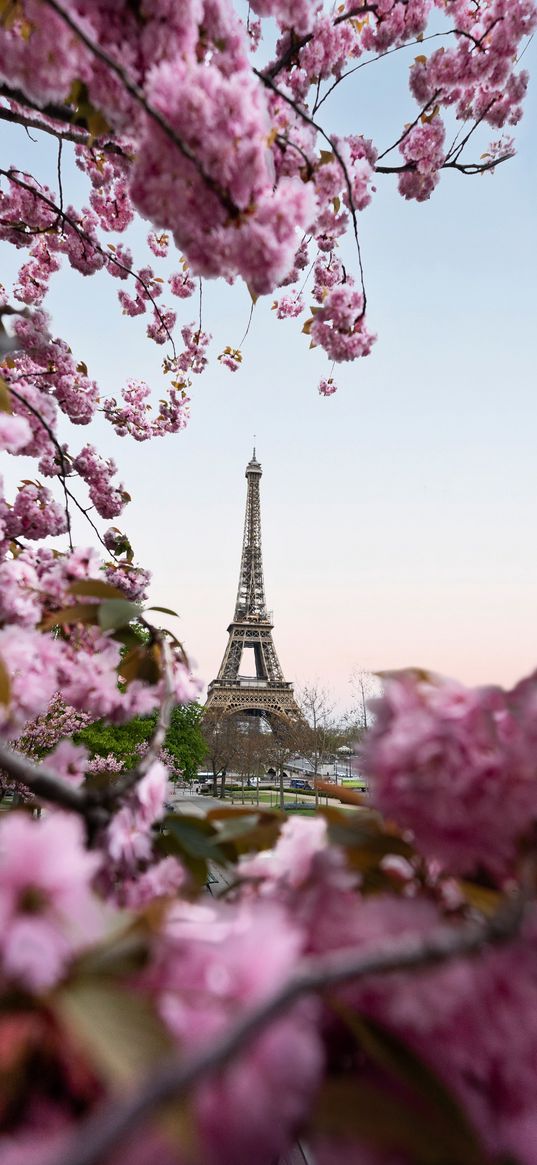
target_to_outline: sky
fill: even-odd
[[[93,431],[79,430],[80,442],[98,437],[101,449],[114,459],[133,500],[118,523],[129,533],[139,561],[152,570],[151,601],[178,610],[179,620],[167,620],[183,641],[203,681],[217,676],[236,597],[246,494],[244,471],[255,441],[263,472],[261,487],[266,598],[274,614],[274,640],[287,679],[299,685],[318,681],[342,708],[351,704],[353,672],[420,665],[471,683],[511,683],[537,666],[536,407],[537,85],[530,85],[524,119],[515,131],[518,155],[490,176],[471,178],[449,172],[426,204],[404,203],[391,176],[379,177],[377,193],[359,221],[368,297],[369,327],[379,335],[371,357],[335,370],[339,391],[329,399],[319,397],[316,386],[329,367],[319,351],[310,352],[299,321],[277,321],[269,298],[256,304],[240,371],[233,375],[215,361],[225,344],[239,345],[249,317],[248,290],[213,282],[204,286],[203,323],[213,337],[210,369],[193,380],[190,424],[181,434],[141,444],[118,439],[101,420]],[[116,303],[117,282],[102,274],[89,280],[63,270],[55,279],[47,302],[56,334],[64,335],[106,393],[117,393],[128,378],[144,378],[162,396],[161,351],[145,339],[145,319],[124,319]],[[323,107],[328,131],[366,133],[384,149],[416,113],[406,82],[411,50],[357,73]],[[49,141],[32,143],[19,128],[2,129],[5,161],[31,169],[53,184],[55,161]],[[67,198],[82,198],[85,181],[66,160]],[[195,318],[197,304],[164,299],[185,323]],[[17,258],[3,245],[3,282],[13,277]],[[140,225],[134,233],[136,259],[149,258]],[[532,44],[523,63],[537,75],[537,45]],[[3,463],[7,484],[15,483],[15,465]],[[91,545],[91,531],[77,529],[78,541]],[[488,132],[476,148],[477,157],[493,134]],[[344,253],[349,266],[355,261],[349,246]]]

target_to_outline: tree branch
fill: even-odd
[[[0,740],[0,768],[13,778],[27,786],[33,794],[55,805],[83,816],[87,816],[88,808],[88,801],[85,793],[61,780],[50,770],[41,765],[37,765],[27,757],[15,751]]]
[[[94,140],[90,134],[83,131],[71,130],[53,126],[40,118],[28,116],[22,112],[18,112],[0,106],[0,120],[18,124],[28,129],[35,129],[56,137],[59,141],[68,141],[89,148]],[[111,153],[129,160],[129,156],[115,141],[109,140],[103,142],[99,141],[99,150],[105,153]],[[4,95],[0,87],[0,96]],[[69,112],[66,107],[66,115]]]
[[[301,119],[314,128],[320,134],[330,147],[341,168],[346,186],[349,206],[353,227],[353,231],[357,252],[363,302],[362,309],[358,317],[359,320],[365,315],[367,304],[367,298],[363,265],[358,230],[357,216],[353,198],[352,187],[347,167],[339,149],[320,124],[311,117],[290,97],[276,86],[271,78],[254,68],[254,72],[266,87],[272,90],[278,97],[289,105]]]
[[[264,77],[268,79],[273,79],[290,64],[294,57],[313,39],[314,33],[310,32],[299,38],[295,37],[291,29],[291,42],[288,48],[276,62],[265,70]],[[370,13],[377,14],[377,6],[373,4],[357,5],[336,17],[333,22],[334,27],[353,18],[364,16]]]
[[[134,271],[118,259],[116,255],[103,249],[100,244],[93,240],[77,221],[60,208],[39,189],[25,182],[16,175],[22,172],[12,168],[10,170],[0,169],[0,174],[16,185],[38,198],[56,214],[57,220],[67,223],[77,234],[81,240],[104,258],[107,264],[111,264],[124,272],[142,287],[153,307],[167,336],[175,358],[177,354],[173,337],[165,322],[159,307],[146,282]],[[42,228],[37,232],[27,232],[23,228],[19,228],[24,235],[31,233],[45,233],[56,228],[54,223],[50,227]]]
[[[425,940],[410,939],[393,945],[384,951],[365,954],[360,950],[340,951],[304,961],[293,976],[267,999],[245,1013],[207,1048],[186,1057],[176,1053],[171,1056],[126,1100],[106,1102],[76,1127],[69,1145],[57,1157],[53,1165],[96,1165],[130,1133],[140,1126],[161,1103],[172,1099],[176,1101],[187,1095],[198,1082],[221,1070],[274,1020],[304,996],[375,975],[419,969],[440,965],[457,957],[476,956],[486,945],[505,942],[518,932],[527,910],[526,898],[520,895],[504,904],[502,909],[490,920],[464,924],[457,927],[442,925]]]

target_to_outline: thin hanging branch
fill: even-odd
[[[347,190],[349,209],[353,226],[353,231],[357,253],[363,303],[362,309],[358,316],[358,320],[364,317],[367,305],[367,298],[364,271],[358,229],[357,215],[352,190],[352,185],[346,164],[338,147],[333,141],[320,124],[311,117],[290,97],[276,86],[270,76],[254,68],[254,72],[266,87],[270,89],[282,100],[289,105],[302,120],[313,127],[329,145],[341,168]]]
[[[66,518],[67,532],[70,551],[74,549],[72,538],[71,519],[69,504],[69,497],[73,497],[66,484],[67,472],[67,466],[64,451],[51,428],[36,408],[27,401],[24,396],[13,387],[13,384],[7,376],[6,381],[10,392],[22,405],[32,413],[45,429],[49,438],[56,449],[60,463],[60,471],[59,475],[64,495],[64,509]]]

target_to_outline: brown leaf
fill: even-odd
[[[321,793],[330,796],[344,804],[348,804],[356,806],[367,806],[367,798],[362,794],[348,787],[333,784],[318,778],[315,781],[315,785]]]
[[[4,662],[0,655],[0,704],[9,705],[11,698],[11,684],[10,675]]]
[[[120,1088],[148,1075],[172,1047],[172,1042],[162,1023],[140,994],[129,993],[125,987],[106,978],[92,977],[74,980],[61,990],[56,997],[56,1008],[70,1032],[112,1088]]]
[[[11,394],[7,383],[4,378],[0,377],[0,412],[11,414],[12,412]]]
[[[89,596],[101,598],[125,598],[124,592],[119,588],[102,579],[83,579],[73,582],[68,588],[71,593],[75,595]]]
[[[473,907],[489,918],[498,911],[501,901],[502,896],[498,891],[469,881],[460,881],[459,885],[466,901]]]
[[[148,645],[138,645],[128,652],[118,666],[118,673],[128,684],[136,679],[141,679],[153,684],[158,682],[162,674],[161,653],[158,644]]]
[[[98,604],[77,604],[49,613],[45,618],[41,624],[41,630],[46,631],[55,626],[72,623],[77,623],[96,624],[98,620]]]

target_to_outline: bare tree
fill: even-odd
[[[220,711],[211,711],[203,715],[202,724],[202,731],[206,746],[206,762],[210,765],[213,783],[213,796],[225,797],[225,782],[228,771],[237,763],[241,750],[241,732],[236,717]],[[220,780],[220,793],[217,789]]]
[[[260,726],[255,722],[247,726],[241,735],[240,748],[237,760],[237,770],[241,778],[242,792],[242,800],[244,804],[244,781],[249,781],[251,777],[256,777],[257,803],[259,805],[259,779],[261,775],[267,768],[270,761],[271,739],[272,734],[262,730]]]
[[[352,674],[350,680],[352,695],[352,705],[348,719],[355,725],[359,735],[368,729],[371,723],[371,712],[368,705],[371,699],[380,695],[382,690],[382,685],[378,676],[366,670],[356,669]]]
[[[285,807],[285,796],[284,789],[285,769],[291,759],[299,753],[303,752],[307,726],[303,720],[292,720],[288,718],[278,718],[273,721],[268,755],[272,766],[275,770],[278,778],[279,788],[279,803],[282,811]]]
[[[320,685],[318,680],[304,686],[296,696],[304,718],[305,730],[303,734],[302,751],[312,764],[315,787],[315,805],[319,804],[319,796],[316,782],[319,774],[320,767],[336,754],[336,749],[344,743],[343,731],[335,716],[334,705],[330,693]]]

